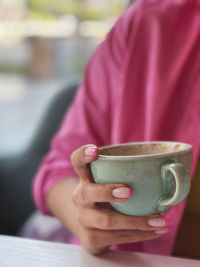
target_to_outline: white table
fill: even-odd
[[[71,267],[126,267],[134,266],[139,267],[167,267],[171,266],[176,267],[200,267],[200,261],[170,257],[147,254],[142,253],[126,252],[116,251],[118,252],[107,252],[100,256],[93,256],[84,251],[81,247],[72,245],[26,239],[0,235],[0,266],[3,267]]]

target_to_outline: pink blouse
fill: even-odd
[[[45,201],[45,196],[52,186],[59,181],[75,174],[70,161],[71,152],[83,145],[92,143],[98,146],[128,142],[161,140],[180,141],[191,143],[194,148],[193,173],[198,159],[200,148],[200,0],[138,0],[122,15],[106,38],[93,55],[87,67],[84,79],[72,104],[63,121],[60,129],[52,141],[51,150],[45,158],[35,179],[33,190],[34,198],[38,208],[45,214],[49,214]],[[131,244],[116,246],[120,249],[140,251],[167,255],[171,253],[176,234],[185,206],[185,200],[165,214],[170,232],[158,239]]]

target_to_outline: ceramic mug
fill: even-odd
[[[192,147],[190,144],[175,142],[141,142],[139,143],[129,143],[112,146],[108,146],[99,148],[97,160],[91,163],[91,169],[95,182],[99,184],[124,184],[131,188],[132,194],[131,198],[124,202],[118,203],[110,203],[116,210],[123,214],[140,216],[158,214],[168,210],[186,198],[190,189],[190,173],[192,161]]]

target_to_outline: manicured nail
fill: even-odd
[[[167,228],[163,229],[157,230],[154,232],[159,235],[165,234],[165,233],[169,232],[169,229]]]
[[[87,147],[84,152],[86,152],[84,153],[88,156],[97,156],[97,149],[99,148],[95,147]]]
[[[164,217],[160,218],[150,218],[152,219],[148,220],[148,223],[147,221],[148,225],[156,227],[161,227],[165,226],[166,228],[167,224],[166,226],[166,221]]]
[[[112,195],[117,198],[130,198],[131,196],[131,188],[121,187],[122,188],[117,188],[112,191]]]

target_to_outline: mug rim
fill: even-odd
[[[114,160],[120,159],[118,160],[136,159],[140,159],[157,158],[169,156],[173,156],[182,154],[186,154],[192,152],[193,148],[191,144],[182,142],[170,141],[145,141],[143,142],[130,142],[113,145],[109,145],[100,147],[98,149],[99,152],[104,149],[107,148],[124,146],[125,145],[134,145],[153,144],[177,144],[186,145],[187,147],[183,149],[180,149],[176,151],[170,152],[157,153],[153,154],[125,155],[119,155],[121,156],[113,155],[104,155],[98,154],[97,158],[101,159]]]

